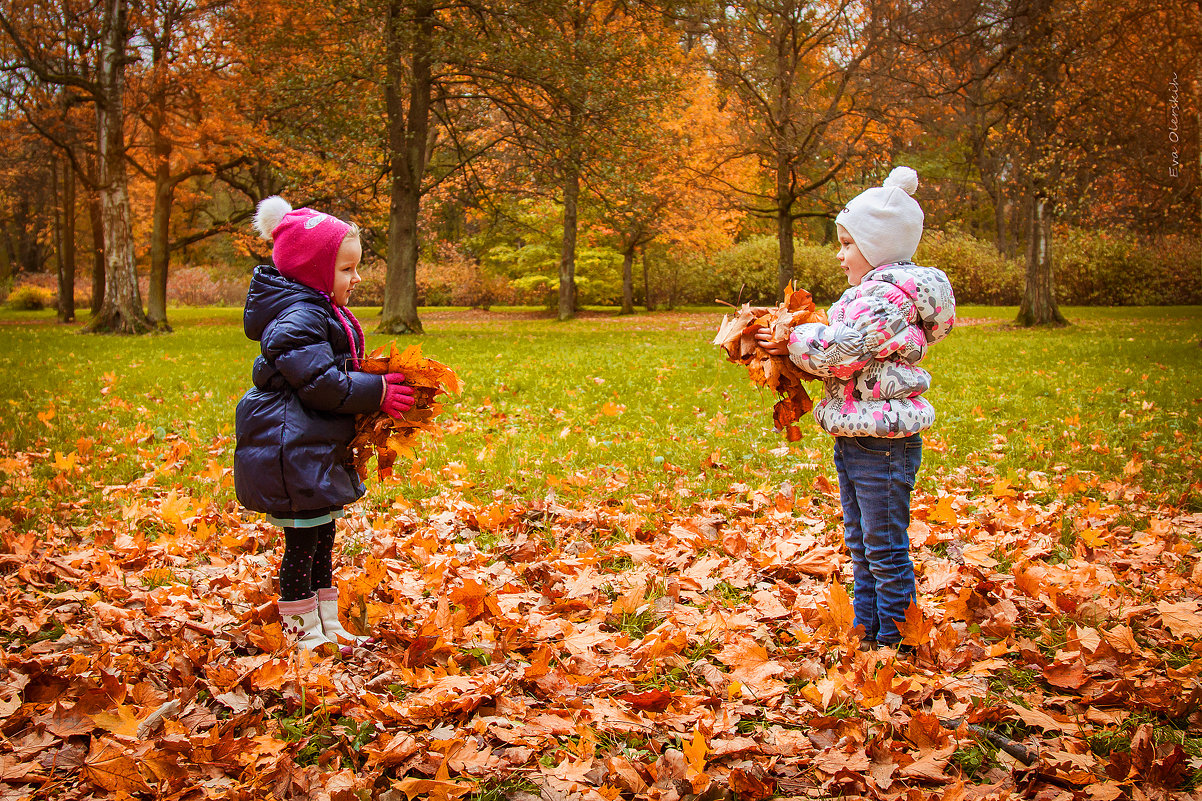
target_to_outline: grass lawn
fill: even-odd
[[[803,440],[790,446],[769,426],[773,398],[751,385],[742,368],[724,362],[709,342],[723,311],[715,307],[621,317],[600,310],[564,325],[533,310],[480,312],[434,309],[422,312],[429,333],[409,340],[458,371],[467,389],[446,404],[444,440],[426,442],[418,460],[388,486],[371,483],[370,498],[419,500],[443,489],[449,480],[468,497],[489,497],[497,489],[524,497],[592,497],[605,486],[613,497],[648,492],[672,504],[726,492],[733,486],[810,489],[818,476],[834,481],[828,437],[803,420]],[[1078,475],[1084,482],[1130,481],[1167,505],[1202,509],[1202,380],[1197,369],[1202,353],[1202,311],[1197,308],[1065,309],[1074,326],[1056,331],[1010,328],[1011,308],[964,307],[959,328],[927,356],[938,420],[927,436],[919,490],[934,491],[951,479],[959,485],[974,466],[985,466],[1030,489],[1031,474]],[[146,471],[140,450],[178,440],[191,448],[174,479],[187,488],[212,458],[228,463],[234,404],[247,387],[256,346],[242,335],[239,309],[181,308],[172,310],[173,334],[136,338],[76,335],[77,327],[56,325],[51,312],[0,313],[0,436],[9,451],[37,450],[46,456],[38,469],[47,481],[56,473],[52,454],[69,455],[83,436],[104,453],[86,477],[95,488],[126,483]],[[358,309],[369,331],[377,309]],[[387,338],[371,334],[368,347],[385,344]]]

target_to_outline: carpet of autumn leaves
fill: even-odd
[[[1202,516],[1152,517],[1147,531],[1134,532],[1120,520],[1138,506],[1136,490],[1115,481],[1091,501],[1074,478],[1053,488],[1060,500],[1040,505],[984,468],[967,469],[937,496],[916,496],[913,531],[921,604],[904,629],[918,654],[909,658],[855,649],[835,491],[822,480],[814,497],[764,494],[741,486],[669,518],[639,500],[567,508],[553,501],[471,505],[451,491],[434,497],[420,514],[402,504],[381,514],[352,516],[343,532],[340,577],[347,619],[368,626],[381,642],[347,660],[291,654],[274,611],[275,530],[242,514],[171,493],[123,505],[82,532],[47,521],[45,533],[17,535],[6,517],[2,629],[17,635],[2,656],[0,775],[3,798],[452,798],[496,789],[551,799],[656,799],[860,796],[878,799],[1015,797],[1112,799],[1169,797],[1199,762],[1159,733],[1166,722],[1197,731],[1202,609],[1196,599],[1202,574],[1192,540],[1202,534]],[[990,749],[984,731],[1002,733],[1034,754],[1029,766],[1001,751],[973,776],[964,756]],[[86,454],[44,490],[70,498],[74,471],[86,468]],[[6,456],[5,471],[19,485],[35,454]],[[969,506],[961,493],[984,482],[993,489]],[[149,519],[159,527],[153,540],[135,532]]]
[[[454,464],[429,477],[440,492],[418,500],[366,498],[340,526],[337,571],[348,627],[372,632],[380,643],[347,659],[296,655],[284,639],[274,607],[279,534],[229,500],[231,439],[184,430],[158,436],[143,424],[128,430],[86,430],[70,452],[0,445],[0,799],[448,799],[712,801],[841,797],[880,799],[1149,799],[1197,797],[1202,729],[1198,675],[1202,668],[1202,519],[1140,489],[1138,464],[1116,475],[999,471],[987,452],[920,483],[911,530],[920,599],[903,629],[915,655],[858,651],[851,626],[837,489],[819,474],[810,486],[730,484],[720,495],[665,498],[632,490],[629,477],[609,465],[564,476],[558,494],[468,493]],[[96,489],[91,479],[117,448],[140,462],[138,479]],[[702,469],[721,472],[721,453],[705,450]],[[671,479],[691,469],[666,463],[659,468]],[[46,427],[61,423],[49,410],[36,418]],[[945,445],[935,434],[926,441],[932,455]],[[781,441],[782,460],[802,454]]]

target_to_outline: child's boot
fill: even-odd
[[[277,604],[281,618],[284,633],[295,639],[299,648],[318,652],[322,646],[334,644],[323,632],[322,623],[319,612],[317,595],[308,598],[292,601],[278,600]]]
[[[338,617],[338,606],[339,590],[335,587],[317,589],[317,596],[322,630],[325,637],[339,645],[343,646],[343,654],[347,653],[347,644],[351,647],[371,644],[371,638],[353,635],[342,626]]]

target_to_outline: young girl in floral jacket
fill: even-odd
[[[922,234],[923,212],[912,196],[919,183],[915,171],[898,166],[881,186],[864,191],[835,217],[840,246],[837,256],[851,286],[829,310],[830,325],[806,324],[793,329],[788,342],[774,342],[766,329],[756,336],[768,353],[787,354],[797,365],[825,382],[825,396],[812,411],[821,428],[834,436],[834,456],[844,517],[845,541],[851,557],[854,583],[854,623],[864,628],[863,648],[899,645],[902,638],[898,628],[910,603],[916,599],[914,568],[909,551],[910,498],[922,457],[921,432],[932,425],[936,412],[922,396],[930,386],[930,374],[918,365],[930,345],[946,337],[955,323],[955,300],[949,281],[943,271],[911,263]]]
[[[333,582],[332,552],[336,518],[343,515],[343,507],[365,494],[365,488],[350,463],[349,445],[355,434],[355,415],[380,409],[397,418],[413,405],[413,393],[401,374],[373,375],[357,370],[365,347],[361,325],[347,307],[351,292],[360,280],[357,268],[362,255],[357,226],[308,208],[294,209],[282,197],[269,197],[259,204],[254,223],[263,238],[273,243],[272,266],[258,266],[253,275],[244,312],[244,331],[262,349],[253,366],[253,386],[238,403],[236,412],[235,489],[239,502],[248,509],[265,513],[269,521],[283,528],[285,547],[279,574],[280,592],[279,609],[285,630],[304,648],[315,650],[334,642],[346,653],[364,640],[348,633],[338,621],[338,591]]]

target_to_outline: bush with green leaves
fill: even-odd
[[[945,232],[926,230],[915,256],[916,263],[937,268],[947,273],[959,303],[976,303],[990,305],[1017,305],[1021,297],[1025,279],[1025,266],[1020,259],[1008,258],[998,251],[992,243],[961,232]]]
[[[55,305],[55,297],[53,293],[43,288],[26,284],[17,287],[8,295],[7,303],[11,309],[23,311],[32,311],[40,310]]]
[[[1202,303],[1202,238],[1168,234],[1144,241],[1130,233],[1119,230],[1088,231],[1075,228],[1057,229],[1053,242],[1053,252],[1057,301],[1064,304],[1100,306],[1152,305],[1189,305]]]
[[[693,278],[687,300],[694,302],[711,302],[716,299],[730,303],[749,302],[760,304],[774,304],[778,285],[778,244],[775,236],[763,235],[748,238],[710,257],[691,260],[690,269]],[[832,246],[795,241],[793,286],[810,292],[818,303],[832,303],[846,288],[846,280],[835,257],[836,249]]]

